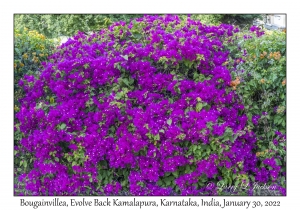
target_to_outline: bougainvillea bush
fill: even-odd
[[[248,120],[243,103],[232,86],[233,79],[229,70],[224,63],[228,62],[230,53],[223,44],[233,42],[234,34],[240,30],[231,25],[207,26],[198,21],[188,19],[182,22],[177,16],[145,16],[127,23],[121,21],[113,24],[108,28],[89,36],[79,33],[60,46],[44,65],[41,74],[36,76],[28,75],[18,82],[27,94],[20,101],[22,105],[17,115],[18,120],[14,129],[22,133],[20,146],[15,150],[32,154],[33,158],[28,171],[20,176],[19,181],[26,183],[26,190],[32,195],[118,195],[122,194],[133,195],[221,195],[222,191],[217,184],[232,185],[259,183],[275,184],[281,170],[274,158],[258,159],[255,152],[257,139],[255,133],[246,126]],[[239,193],[252,194],[248,190]]]

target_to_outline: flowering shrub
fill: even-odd
[[[14,33],[14,75],[15,91],[16,99],[20,98],[22,95],[21,89],[17,85],[19,80],[26,74],[32,74],[37,71],[42,67],[41,64],[42,61],[46,61],[48,55],[52,54],[55,43],[51,40],[45,38],[45,36],[35,31],[29,31],[26,28],[22,30],[15,30]],[[16,100],[15,103],[19,103]],[[18,109],[18,107],[15,108]]]
[[[48,56],[48,55],[52,54],[56,42],[48,39],[43,35],[35,31],[30,31],[26,28],[22,30],[15,30],[14,33],[14,112],[16,113],[20,110],[20,106],[19,99],[24,97],[23,89],[18,86],[19,80],[24,77],[25,74],[29,75],[38,74],[40,68],[42,67],[41,62],[46,61]],[[26,172],[30,170],[29,166],[33,159],[33,154],[25,151],[18,150],[20,147],[20,141],[24,135],[20,131],[16,130],[14,134],[14,143],[16,147],[14,164],[16,169],[15,173],[18,174]],[[17,125],[19,120],[14,119]]]
[[[249,129],[253,130],[258,138],[257,143],[257,156],[263,164],[266,158],[275,158],[277,164],[281,166],[281,170],[277,170],[279,177],[280,185],[285,186],[286,139],[286,48],[286,33],[278,31],[264,31],[254,26],[250,28],[250,33],[246,33],[236,34],[237,38],[234,43],[231,43],[231,65],[228,64],[233,77],[237,77],[242,78],[242,82],[238,87],[236,91],[242,98],[246,113],[248,117],[248,125]],[[243,62],[235,62],[238,60]]]
[[[246,125],[248,120],[242,101],[231,87],[232,79],[229,69],[223,64],[229,61],[229,52],[222,43],[230,41],[239,30],[231,25],[207,26],[189,18],[182,22],[177,16],[144,16],[127,24],[121,21],[113,24],[108,28],[89,36],[79,33],[60,47],[44,64],[40,75],[26,75],[19,83],[26,93],[25,97],[21,100],[21,110],[17,113],[18,123],[15,128],[22,133],[21,146],[18,150],[34,155],[30,170],[19,177],[20,181],[25,181],[27,190],[33,195],[77,195],[97,194],[115,195],[127,190],[132,195],[216,195],[221,193],[216,186],[218,182],[228,185],[253,182],[270,182],[275,179],[280,168],[272,159],[266,159],[261,166],[255,152],[257,139],[254,133]]]

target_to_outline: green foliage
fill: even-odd
[[[118,21],[123,21],[128,22],[132,19],[143,16],[142,14],[61,14],[63,15],[51,14],[44,15],[36,14],[22,14],[20,15],[15,15],[14,20],[15,28],[20,29],[26,27],[30,30],[35,30],[41,33],[50,38],[62,36],[71,36],[75,34],[79,31],[86,32],[97,31],[108,27],[112,23]],[[261,18],[261,15],[241,14],[234,14],[230,15],[224,14],[194,14],[190,17],[195,20],[200,20],[206,24],[218,25],[221,23],[229,23],[238,25],[242,25],[249,24],[256,18]],[[179,15],[182,19],[186,19],[188,15]]]
[[[228,23],[237,25],[242,26],[248,25],[252,25],[253,20],[257,18],[260,19],[262,19],[262,16],[259,14],[223,14],[222,17],[221,22],[224,23]]]
[[[207,15],[200,14],[202,15],[197,14],[193,14],[192,16],[191,14],[191,18],[195,20],[199,20],[203,23],[205,24],[218,25],[221,23],[222,19],[222,17],[225,15],[217,14],[205,14]]]
[[[245,112],[248,117],[248,129],[254,131],[258,139],[256,155],[262,159],[274,157],[281,157],[276,159],[282,168],[282,173],[286,170],[282,162],[286,162],[286,144],[284,135],[286,134],[286,33],[278,31],[266,31],[266,34],[258,38],[253,34],[249,34],[253,37],[249,39],[243,39],[245,33],[239,33],[238,45],[233,46],[238,43],[228,45],[227,48],[230,49],[232,59],[228,63],[228,68],[231,68],[232,74],[232,78],[240,78],[241,82],[237,87],[236,91],[241,97],[245,106]],[[260,116],[257,125],[253,124],[252,120],[254,116]],[[238,63],[235,71],[234,63]],[[278,130],[282,135],[275,134]],[[279,143],[276,146],[274,141]],[[242,50],[245,49],[247,53]],[[244,62],[239,61],[244,60]]]
[[[286,34],[282,32],[272,32],[259,38],[248,39],[240,43],[246,49],[248,54],[245,58],[246,62],[242,63],[238,66],[238,70],[243,68],[244,72],[237,72],[237,76],[243,77],[245,81],[241,83],[238,93],[243,94],[243,99],[245,103],[246,107],[245,107],[248,114],[256,115],[260,115],[264,112],[268,113],[261,117],[258,129],[265,139],[273,138],[272,132],[277,130],[283,133],[287,130],[285,128],[286,116],[285,112],[286,104]]]
[[[191,14],[191,19],[198,20],[206,24],[214,25],[218,25],[222,23],[227,23],[242,26],[249,24],[247,25],[252,25],[252,21],[257,18],[261,19],[262,18],[261,15],[257,14],[193,14],[192,16]]]
[[[99,15],[91,14],[64,14],[60,15],[52,14],[47,15],[33,14],[15,15],[14,23],[17,29],[25,27],[29,28],[31,30],[35,30],[51,38],[55,37],[64,36],[71,36],[75,34],[79,31],[86,32],[97,31],[101,29],[106,28],[113,22],[122,20],[128,22],[132,19],[136,17],[142,16],[143,15],[116,14],[97,14]]]

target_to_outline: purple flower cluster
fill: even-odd
[[[284,134],[279,131],[275,131],[275,135],[276,135],[280,138],[286,140],[286,134]]]
[[[273,143],[276,147],[278,145],[278,141],[279,140],[275,139],[274,138]]]
[[[258,125],[258,120],[259,120],[261,116],[259,115],[255,115],[253,116],[252,117],[252,122],[254,125]]]
[[[122,188],[120,183],[118,182],[117,182],[113,184],[108,184],[103,188],[105,195],[117,195]]]
[[[272,158],[266,158],[263,162],[263,164],[271,168],[270,170],[266,170],[266,168],[262,168],[260,172],[258,174],[257,172],[256,180],[263,182],[267,182],[270,174],[272,180],[276,180],[280,171],[281,168],[277,164],[273,156],[273,158]]]
[[[260,28],[256,26],[251,26],[250,29],[251,32],[256,33],[256,36],[259,37],[263,35],[264,35],[265,32]]]
[[[50,57],[39,77],[25,76],[19,83],[26,93],[25,97],[21,100],[21,108],[17,115],[24,138],[20,142],[26,150],[34,155],[34,167],[29,173],[22,176],[26,181],[26,188],[34,195],[76,195],[85,193],[87,188],[98,192],[101,187],[107,195],[118,194],[123,186],[127,187],[132,195],[170,195],[177,186],[181,195],[198,194],[206,189],[195,186],[203,176],[213,181],[220,176],[226,176],[220,171],[223,167],[236,173],[240,171],[257,172],[263,181],[267,180],[266,169],[257,170],[257,159],[253,151],[256,140],[254,133],[244,130],[247,120],[246,115],[242,114],[244,107],[230,86],[231,77],[228,69],[222,65],[228,58],[228,53],[224,48],[222,42],[225,37],[230,37],[238,30],[231,25],[207,26],[198,21],[189,19],[184,23],[176,16],[146,16],[126,24],[120,21],[107,28],[89,36],[79,33],[58,48],[57,52]],[[122,185],[116,180],[128,180],[128,186]],[[104,174],[110,182],[103,185]],[[202,75],[206,79],[202,81],[194,79]],[[210,194],[216,194],[215,187],[211,187]],[[275,177],[277,168],[270,174]],[[273,167],[273,161],[265,163]],[[112,173],[100,174],[105,170]]]

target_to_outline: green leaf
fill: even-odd
[[[190,165],[187,165],[185,171],[185,173],[189,173],[192,172],[191,167],[190,169]]]
[[[171,172],[166,172],[165,175],[166,177],[171,175]]]
[[[211,131],[212,129],[212,122],[208,122],[206,123],[207,129],[208,127]]]
[[[60,126],[61,131],[62,130],[66,128],[66,124],[64,123],[63,122]]]
[[[285,178],[283,175],[281,178],[281,182],[280,180],[282,186],[284,186]]]
[[[194,154],[197,149],[197,145],[192,145],[192,147],[191,145],[192,149],[193,152]]]
[[[123,180],[121,183],[121,184],[124,188],[127,184],[127,180]]]
[[[166,186],[170,186],[171,184],[171,180],[167,180],[165,181],[166,185]]]
[[[279,159],[275,159],[275,160],[277,164],[278,165],[282,165],[282,163]]]
[[[127,78],[124,78],[123,81],[126,86],[129,86],[129,82]]]
[[[236,174],[233,174],[232,178],[233,180],[238,176]]]
[[[117,100],[121,99],[123,95],[123,93],[122,92],[118,92],[115,97]]]
[[[214,152],[216,149],[216,145],[212,144],[211,143],[211,147]]]
[[[155,141],[160,140],[160,135],[158,134],[157,133],[154,137],[154,139]]]
[[[198,102],[196,106],[196,111],[199,112],[200,112],[203,106],[203,104],[199,102]]]
[[[277,75],[275,74],[273,74],[272,80],[274,83],[277,78]]]
[[[179,172],[177,171],[171,173],[177,178],[179,176]]]
[[[206,104],[204,108],[205,108],[206,111],[209,111],[211,107],[211,105],[207,104]]]
[[[250,178],[252,182],[255,182],[255,177],[253,175],[249,175]]]
[[[50,99],[50,103],[53,104],[55,100],[52,96]]]
[[[172,123],[172,119],[168,119],[167,122],[168,125],[171,125]]]
[[[143,36],[140,34],[134,34],[134,38],[139,39]]]
[[[123,55],[125,56],[121,55],[121,57],[122,57],[126,60],[128,60],[128,55]]]
[[[131,86],[134,82],[134,79],[130,78],[129,79],[129,83]]]
[[[231,142],[233,142],[238,138],[239,134],[237,132],[233,137],[231,140],[230,138]]]

